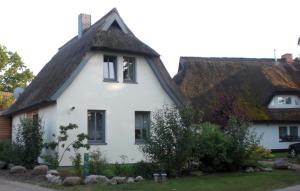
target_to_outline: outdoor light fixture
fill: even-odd
[[[75,107],[76,106],[71,107],[70,111],[71,110],[72,112],[75,108]]]

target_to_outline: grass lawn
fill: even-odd
[[[256,173],[234,173],[214,174],[205,176],[197,177],[189,177],[174,179],[169,179],[166,183],[162,184],[151,181],[146,181],[141,183],[118,185],[96,185],[69,187],[51,187],[59,190],[68,191],[124,191],[166,191],[170,190],[171,191],[262,191],[285,187],[297,184],[300,184],[300,172],[295,172],[284,170],[276,170],[272,172]]]

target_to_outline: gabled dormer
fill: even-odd
[[[298,95],[286,94],[277,94],[279,95],[274,95],[270,102],[269,103],[268,108],[271,109],[289,109],[300,108],[300,99]]]

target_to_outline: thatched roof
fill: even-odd
[[[239,58],[214,58],[192,57],[181,57],[178,72],[174,79],[180,88],[182,92],[191,102],[196,109],[203,111],[205,120],[211,120],[211,114],[213,110],[218,102],[219,96],[224,94],[231,97],[237,97],[241,105],[251,120],[264,122],[273,121],[281,122],[284,121],[300,121],[300,109],[268,109],[267,106],[273,95],[286,93],[300,95],[300,68],[298,67],[300,64],[297,60],[292,64],[287,64],[284,60],[280,60],[276,63],[271,59]]]
[[[158,53],[138,39],[124,23],[116,9],[112,9],[111,11],[85,31],[81,38],[75,37],[73,38],[60,48],[56,55],[47,63],[21,95],[14,105],[9,110],[6,114],[11,114],[22,111],[55,103],[56,99],[54,96],[57,92],[75,72],[86,54],[90,51],[100,50],[138,54],[146,57],[154,63],[154,67],[158,69],[157,75],[160,75],[162,80],[160,84],[167,84],[166,88],[179,102],[182,98],[178,90],[176,85],[172,80],[168,73],[163,66]],[[115,22],[121,22],[122,26],[125,27],[126,33]],[[107,30],[108,23],[113,21],[113,22]]]

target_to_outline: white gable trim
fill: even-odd
[[[127,27],[126,27],[124,23],[121,19],[118,14],[114,13],[114,14],[106,19],[104,25],[102,29],[105,31],[107,31],[113,23],[115,21],[117,22],[124,33],[128,33]]]

